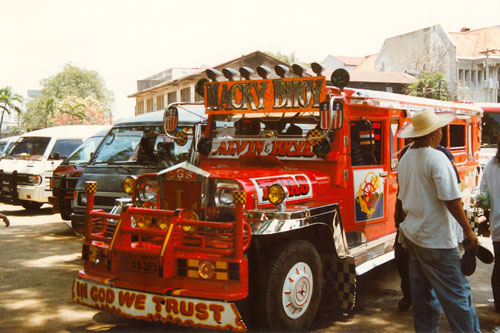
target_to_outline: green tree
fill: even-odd
[[[19,115],[21,112],[20,106],[17,104],[22,104],[23,100],[21,95],[13,92],[11,87],[7,86],[7,87],[0,89],[0,108],[2,112],[0,120],[0,134],[3,123],[4,113],[6,112],[10,115],[12,110],[16,111]]]
[[[79,97],[69,96],[57,104],[56,111],[53,118],[53,123],[58,126],[62,125],[85,124],[103,124],[108,123],[106,116],[106,108],[97,100],[90,96],[84,99]]]
[[[443,74],[438,72],[432,73],[423,71],[419,75],[417,81],[412,84],[408,87],[408,95],[428,98],[442,100],[450,100],[450,96],[447,88],[447,84],[445,78]]]
[[[93,114],[97,112],[102,113],[102,117],[93,117],[91,124],[105,124],[110,122],[108,118],[110,106],[113,100],[112,93],[106,88],[103,80],[96,71],[82,69],[70,64],[66,64],[60,73],[41,80],[42,90],[42,94],[29,102],[27,106],[27,111],[23,114],[22,123],[27,129],[34,129],[57,125],[68,124],[83,124],[88,123],[86,115],[80,113],[84,111]],[[54,120],[56,116],[62,116],[60,111],[68,117],[64,121],[61,117],[58,121]],[[92,102],[85,103],[84,100],[90,97]],[[74,103],[74,99],[79,99],[78,103]],[[79,103],[83,105],[79,107],[75,105]]]
[[[105,82],[96,71],[83,69],[73,65],[69,64],[64,66],[63,71],[51,77],[41,80],[42,90],[42,95],[51,96],[58,100],[61,100],[68,96],[75,96],[83,98],[90,96],[101,102],[107,107],[109,107],[112,100],[112,94],[105,86]]]
[[[281,61],[289,65],[291,65],[295,63],[298,63],[306,66],[310,65],[306,63],[301,61],[295,56],[295,52],[293,52],[289,55],[282,54],[281,52],[274,53],[272,52],[264,52],[264,53]]]

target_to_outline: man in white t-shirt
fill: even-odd
[[[464,237],[471,244],[466,247],[477,247],[477,239],[462,208],[461,194],[456,180],[456,176],[451,164],[445,155],[436,149],[442,137],[441,128],[454,120],[454,115],[446,113],[436,114],[431,109],[416,113],[411,123],[400,131],[399,137],[413,139],[414,143],[399,162],[398,171],[399,192],[398,197],[401,203],[404,220],[399,226],[403,235],[403,243],[408,249],[410,256],[410,284],[412,299],[414,325],[416,332],[438,332],[441,306],[442,306],[453,332],[476,332],[480,331],[477,315],[472,301],[469,283],[461,270],[461,258],[454,226],[456,220],[464,230]]]
[[[489,219],[491,227],[491,237],[493,242],[494,252],[494,265],[491,280],[492,289],[494,298],[495,308],[497,312],[500,312],[500,134],[497,140],[497,150],[496,154],[486,165],[481,178],[480,187],[481,192],[489,192],[490,208]]]

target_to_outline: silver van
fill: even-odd
[[[78,234],[83,234],[85,224],[87,199],[84,187],[86,181],[97,181],[97,191],[94,197],[94,207],[109,212],[115,205],[116,199],[130,197],[135,179],[138,175],[159,171],[184,161],[195,163],[192,159],[196,158],[191,152],[194,142],[195,125],[206,120],[203,105],[197,104],[178,103],[174,106],[178,112],[178,124],[176,132],[180,138],[174,139],[164,131],[164,111],[159,111],[143,114],[116,124],[112,128],[100,144],[77,183],[75,188],[71,221],[72,229]]]

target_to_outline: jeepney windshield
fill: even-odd
[[[281,113],[271,114],[261,114],[257,113],[244,116],[240,114],[230,115],[218,115],[213,118],[215,122],[212,133],[212,138],[224,136],[228,137],[250,137],[273,138],[287,138],[294,137],[296,138],[305,137],[308,131],[317,127],[319,123],[319,117],[318,113],[308,112],[307,113],[285,114]]]
[[[9,153],[5,158],[16,159],[41,160],[46,150],[51,138],[49,137],[21,137],[15,144]]]
[[[78,165],[87,164],[91,158],[91,154],[95,152],[96,148],[103,139],[103,136],[95,136],[97,137],[92,137],[83,142],[78,148],[65,159],[63,163],[67,165]]]
[[[192,140],[192,128],[186,128],[178,129],[184,131],[187,135],[188,140],[185,145],[181,146],[175,143],[164,134],[163,127],[159,126],[135,126],[133,127],[125,127],[113,128],[104,139],[91,161],[91,165],[108,164],[132,164],[162,166],[163,167],[174,165],[188,159]]]
[[[220,115],[214,116],[215,123],[213,127],[212,138],[223,137],[249,137],[272,138],[305,138],[308,131],[317,127],[319,123],[319,113],[308,112],[306,113],[295,113],[285,114],[281,113],[271,114],[258,114],[260,113],[245,115],[238,114],[232,115]]]

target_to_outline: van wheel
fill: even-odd
[[[72,211],[71,206],[71,202],[68,200],[63,199],[60,203],[60,214],[62,219],[65,220],[71,220],[71,215]]]
[[[264,288],[261,307],[264,311],[264,325],[273,330],[305,330],[313,323],[321,298],[323,279],[322,265],[318,252],[312,244],[303,240],[299,240],[290,244],[281,251],[273,263]]]
[[[32,211],[39,210],[43,204],[43,203],[36,202],[30,201],[23,201],[21,204],[23,208],[27,209],[25,210]]]

